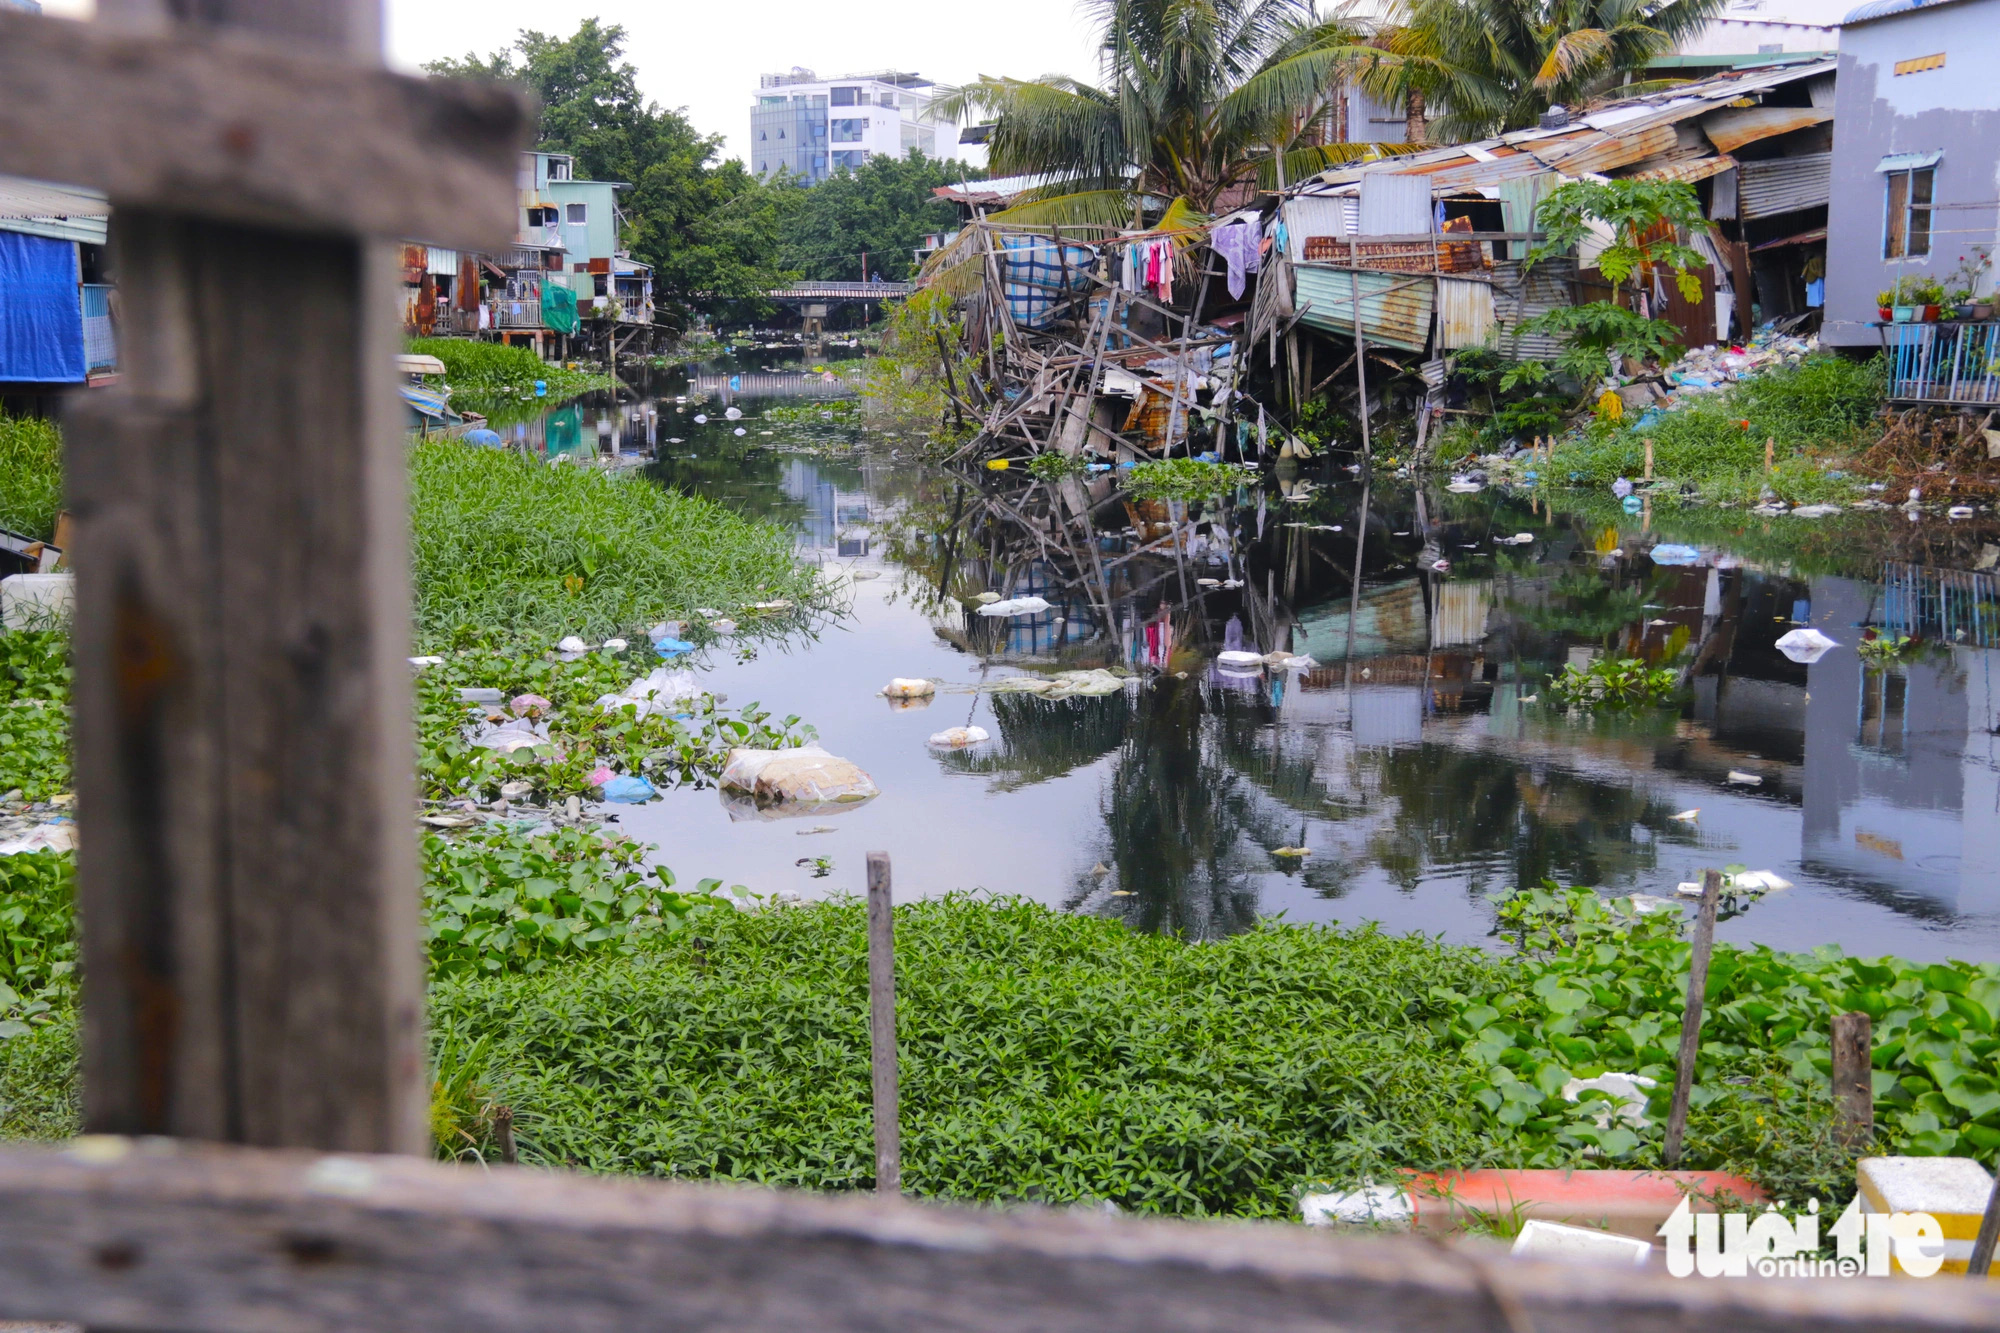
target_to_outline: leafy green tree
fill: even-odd
[[[1402,0],[1379,38],[1379,50],[1361,63],[1361,82],[1375,97],[1414,104],[1420,117],[1425,107],[1442,109],[1430,136],[1441,142],[1474,140],[1533,125],[1550,105],[1579,105],[1698,33],[1724,9],[1727,0]],[[1627,94],[1665,85],[1649,82],[1620,89]]]
[[[797,276],[775,262],[782,198],[763,187],[738,160],[719,161],[722,137],[700,135],[681,110],[663,109],[640,94],[635,67],[624,60],[625,29],[587,18],[568,38],[523,30],[511,46],[484,58],[472,54],[426,66],[433,75],[498,79],[521,84],[539,97],[542,107],[537,147],[574,155],[580,178],[628,182],[619,202],[626,221],[622,238],[636,257],[654,267],[656,303],[664,309],[706,308],[719,302],[754,300],[765,291]]]
[[[1547,238],[1529,252],[1526,262],[1531,265],[1577,249],[1588,239],[1602,243],[1593,262],[1625,299],[1562,307],[1523,322],[1521,332],[1560,334],[1567,343],[1554,364],[1587,391],[1607,371],[1610,355],[1665,362],[1676,346],[1677,329],[1652,315],[1649,282],[1659,272],[1670,271],[1685,300],[1697,300],[1702,287],[1696,269],[1707,266],[1703,255],[1678,237],[1712,229],[1690,184],[1621,179],[1599,182],[1574,180],[1556,188],[1537,206],[1536,218]],[[1548,368],[1531,361],[1522,363],[1501,382],[1504,389],[1546,378]]]
[[[1227,193],[1240,186],[1273,183],[1278,154],[1284,153],[1288,179],[1335,162],[1384,150],[1369,145],[1321,144],[1318,137],[1341,72],[1368,56],[1360,28],[1343,20],[1320,19],[1310,0],[1086,0],[1085,8],[1101,25],[1102,86],[1056,75],[1034,80],[986,77],[940,93],[932,112],[943,120],[982,114],[995,117],[988,162],[995,175],[1031,174],[1049,179],[1007,214],[1022,221],[1119,223],[1132,217],[1144,196],[1177,201],[1169,216],[1212,212]]]
[[[954,207],[933,195],[934,188],[959,182],[967,174],[961,165],[930,159],[913,149],[905,157],[873,156],[858,171],[841,171],[810,189],[790,182],[781,182],[778,264],[809,279],[825,281],[866,281],[871,273],[895,282],[907,279],[914,265],[913,253],[926,233],[947,231],[957,224]],[[867,255],[868,273],[862,271],[862,255]]]

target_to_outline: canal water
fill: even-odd
[[[1106,478],[1044,486],[1023,474],[922,463],[913,435],[874,428],[826,368],[741,360],[664,373],[511,428],[522,448],[633,467],[641,477],[786,525],[842,590],[845,609],[782,639],[736,640],[697,661],[709,689],[811,722],[826,748],[865,767],[883,793],[861,808],[797,819],[734,818],[713,790],[680,789],[647,806],[606,808],[679,874],[805,897],[861,890],[866,851],[891,852],[897,894],[1010,893],[1200,939],[1247,929],[1260,916],[1424,932],[1453,942],[1490,943],[1493,894],[1541,881],[1668,898],[1708,866],[1770,871],[1792,885],[1739,904],[1718,929],[1724,940],[1932,959],[2000,959],[2000,588],[1990,573],[2000,536],[1992,527],[1874,512],[1825,524],[1731,512],[1629,513],[1608,497],[1477,490],[1378,477],[1365,488],[1339,457],[1308,460],[1197,514],[1176,558],[1166,527],[1187,516],[1177,505],[1128,505]],[[1607,653],[1694,667],[1684,706],[1619,718],[1568,716],[1545,696],[1548,675]],[[1053,699],[991,689],[1010,677],[1103,667],[1130,675],[1118,693]],[[1855,650],[1865,627],[1925,640],[1901,661],[1871,666]],[[985,591],[1049,601],[1047,612],[1010,619],[978,616],[967,600]],[[878,693],[893,676],[941,682],[927,706],[896,706]],[[1309,655],[1305,668],[1225,668],[1223,649]],[[1808,626],[1839,644],[1812,663],[1793,660],[1775,642]],[[983,728],[992,740],[964,751],[932,749],[928,736],[959,725]]]

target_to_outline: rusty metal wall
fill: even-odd
[[[1495,327],[1495,306],[1492,286],[1489,282],[1442,277],[1438,279],[1437,304],[1439,346],[1444,349],[1457,349],[1480,346],[1486,343]]]
[[[1295,297],[1306,324],[1326,332],[1352,337],[1354,290],[1359,286],[1362,330],[1369,342],[1420,352],[1428,347],[1434,310],[1435,279],[1347,269],[1315,264],[1300,264],[1295,271]]]

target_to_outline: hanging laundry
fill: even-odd
[[[1246,274],[1259,271],[1261,264],[1260,238],[1255,226],[1247,222],[1237,222],[1218,229],[1211,235],[1211,246],[1224,260],[1227,267],[1227,285],[1232,299],[1241,299],[1246,283]]]

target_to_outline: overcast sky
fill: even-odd
[[[643,93],[664,106],[685,108],[698,130],[727,136],[726,154],[747,157],[748,116],[759,74],[804,65],[826,77],[896,67],[942,83],[962,82],[982,74],[1027,77],[1059,72],[1092,79],[1097,71],[1088,27],[1076,12],[1075,0],[1016,0],[1002,11],[951,0],[868,0],[828,3],[824,0],[603,0],[588,4],[560,0],[387,0],[390,62],[413,71],[425,61],[475,51],[482,56],[509,43],[522,28],[566,36],[588,17],[627,29],[627,59],[637,68]],[[95,7],[91,0],[45,0],[46,12],[83,17]]]

